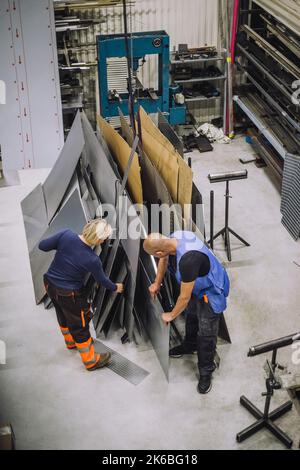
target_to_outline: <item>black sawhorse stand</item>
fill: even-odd
[[[272,352],[272,364],[267,361],[269,372],[268,378],[266,380],[266,391],[262,395],[266,397],[264,412],[262,412],[251,402],[244,396],[240,396],[240,404],[246,408],[257,420],[257,421],[237,434],[236,439],[240,443],[260,430],[266,428],[287,447],[291,448],[293,443],[292,439],[275,424],[274,421],[292,409],[292,402],[288,401],[270,413],[270,409],[271,399],[276,389],[280,389],[281,385],[278,381],[275,375],[275,371],[278,366],[276,363],[277,349]]]
[[[220,174],[213,175],[213,174],[207,175],[211,183],[222,182],[226,181],[225,206],[225,227],[216,234],[209,242],[211,246],[213,246],[211,242],[217,238],[222,235],[225,242],[225,246],[227,253],[228,260],[231,261],[232,257],[231,256],[230,237],[230,233],[239,240],[246,246],[250,246],[250,244],[246,241],[239,235],[229,227],[229,199],[231,198],[229,190],[229,181],[241,179],[246,179],[248,175],[247,170],[243,171]]]

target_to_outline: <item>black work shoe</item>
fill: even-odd
[[[179,358],[186,354],[191,354],[196,353],[196,349],[192,350],[189,350],[182,344],[177,346],[169,350],[169,356],[175,358]]]
[[[210,374],[206,376],[200,376],[200,379],[198,384],[197,389],[200,394],[205,394],[209,393],[212,387],[211,378]]]
[[[109,361],[111,357],[111,353],[107,352],[109,353],[102,353],[101,352],[100,357],[96,364],[91,368],[87,369],[89,371],[93,371],[100,368],[104,367]]]

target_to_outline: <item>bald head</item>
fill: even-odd
[[[177,240],[166,237],[164,235],[157,233],[151,233],[145,240],[143,246],[144,249],[148,254],[158,258],[162,258],[167,256],[176,254]]]

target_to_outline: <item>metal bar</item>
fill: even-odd
[[[130,56],[128,36],[127,18],[126,1],[127,0],[123,0],[123,11],[124,31],[124,35],[126,54],[128,74],[128,80],[129,106],[129,110],[131,125],[134,135],[135,137],[136,135],[136,129],[134,113],[134,100],[132,84],[132,75],[130,59],[133,60],[133,57]]]
[[[265,124],[255,114],[242,100],[239,96],[234,96],[233,100],[234,100],[247,115],[254,124],[267,139],[280,155],[284,160],[287,152],[283,146],[276,138],[267,128]]]
[[[243,25],[241,29],[249,36],[253,39],[258,46],[263,49],[272,57],[277,61],[290,73],[297,79],[299,78],[300,74],[300,69],[292,62],[288,59],[274,47],[247,25]]]
[[[298,123],[275,101],[264,89],[247,71],[244,67],[239,64],[239,68],[245,73],[245,75],[255,86],[265,97],[270,104],[280,113],[282,117],[288,121],[299,133],[300,131],[300,124]]]
[[[273,85],[279,89],[291,102],[292,100],[292,96],[285,87],[279,80],[278,77],[273,76],[262,64],[243,47],[239,44],[236,45],[239,49],[247,59],[251,61],[259,70],[261,72],[271,81]]]
[[[120,195],[122,195],[125,189],[128,178],[128,176],[135,153],[137,149],[139,143],[139,139],[138,135],[136,135],[134,140],[130,155],[127,166],[125,170],[121,185],[120,191]]]
[[[287,33],[282,31],[277,27],[270,22],[265,16],[261,14],[260,17],[266,22],[268,30],[276,36],[278,37],[281,42],[285,45],[300,59],[300,45],[295,42],[293,43],[290,37],[287,36]]]

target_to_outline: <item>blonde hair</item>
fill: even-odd
[[[97,218],[89,222],[84,226],[82,234],[85,240],[88,244],[92,246],[99,242],[100,240],[104,240],[110,237],[112,233],[112,227],[108,224],[106,220],[101,218]]]

